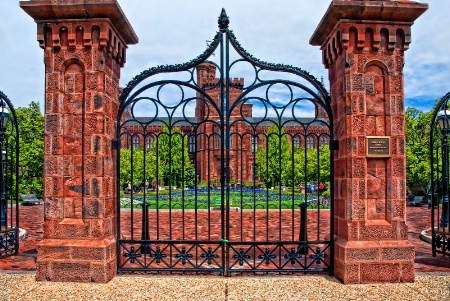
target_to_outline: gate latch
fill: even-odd
[[[225,239],[220,239],[220,242],[223,243],[227,243],[230,241]]]

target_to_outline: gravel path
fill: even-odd
[[[415,283],[388,284],[344,285],[332,277],[326,276],[278,277],[220,277],[192,276],[188,277],[178,276],[120,276],[115,278],[107,284],[77,283],[36,282],[33,272],[0,272],[0,300],[112,300],[187,300],[191,301],[202,300],[296,300],[450,300],[450,273],[421,273],[416,275]]]

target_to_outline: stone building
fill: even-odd
[[[265,134],[272,125],[280,122],[276,117],[255,116],[252,103],[246,102],[239,102],[238,106],[233,106],[242,94],[244,85],[244,78],[230,79],[230,119],[229,166],[230,180],[240,183],[251,182],[259,180],[255,166],[257,149],[265,145]],[[197,92],[197,100],[195,110],[195,116],[187,117],[175,117],[171,122],[187,136],[187,146],[189,154],[189,160],[197,165],[198,180],[219,184],[221,176],[222,140],[220,133],[220,117],[218,111],[212,110],[202,98],[201,94]],[[292,148],[307,148],[311,149],[329,144],[328,128],[324,125],[328,123],[328,119],[323,107],[317,106],[315,116],[309,117],[301,117],[297,120],[286,117],[281,117],[281,123]],[[128,133],[121,140],[121,148],[154,149],[164,123],[168,123],[168,117],[157,118],[159,120],[151,121],[154,116],[142,117],[132,117],[130,112],[125,112],[122,119],[126,125],[123,131]],[[220,97],[219,78],[216,77],[216,67],[211,63],[205,62],[196,67],[197,79],[197,84],[214,100],[217,107],[221,108]],[[303,126],[310,123],[306,131]],[[201,124],[198,128],[193,124]]]

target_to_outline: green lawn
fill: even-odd
[[[211,190],[197,189],[199,190],[172,191],[169,195],[168,191],[152,192],[147,192],[145,196],[149,209],[183,209],[206,209],[221,206],[221,201],[222,195],[220,190]],[[254,190],[253,189],[239,190],[234,189],[230,191],[230,206],[245,209],[284,209],[299,208],[299,204],[304,202],[305,198],[305,194],[299,193],[293,193],[290,191],[284,191],[281,193],[274,191],[258,189]],[[133,194],[133,203],[130,196],[121,198],[121,208],[130,208],[132,207],[140,208],[144,198],[144,193]],[[321,199],[319,206],[316,195],[307,194],[306,198],[309,205],[308,208],[330,208],[330,200]]]

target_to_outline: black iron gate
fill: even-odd
[[[431,176],[431,187],[430,191],[431,211],[432,253],[434,257],[439,253],[450,257],[450,240],[449,217],[449,146],[450,124],[450,113],[449,108],[450,92],[441,99],[435,108],[432,118],[430,140]]]
[[[0,163],[0,215],[1,219],[0,226],[0,256],[12,254],[17,254],[19,247],[19,224],[18,215],[19,211],[18,204],[18,177],[19,155],[19,135],[17,119],[12,103],[4,93],[0,91],[0,150],[1,154]]]
[[[301,69],[285,65],[265,63],[248,54],[237,41],[232,31],[228,29],[229,19],[223,9],[218,21],[220,30],[212,41],[208,41],[206,51],[194,60],[185,64],[161,66],[144,71],[129,83],[121,95],[117,130],[118,216],[117,225],[118,245],[117,252],[119,272],[133,271],[183,273],[211,273],[227,275],[239,273],[284,273],[333,271],[333,183],[332,120],[329,96],[321,82]]]

